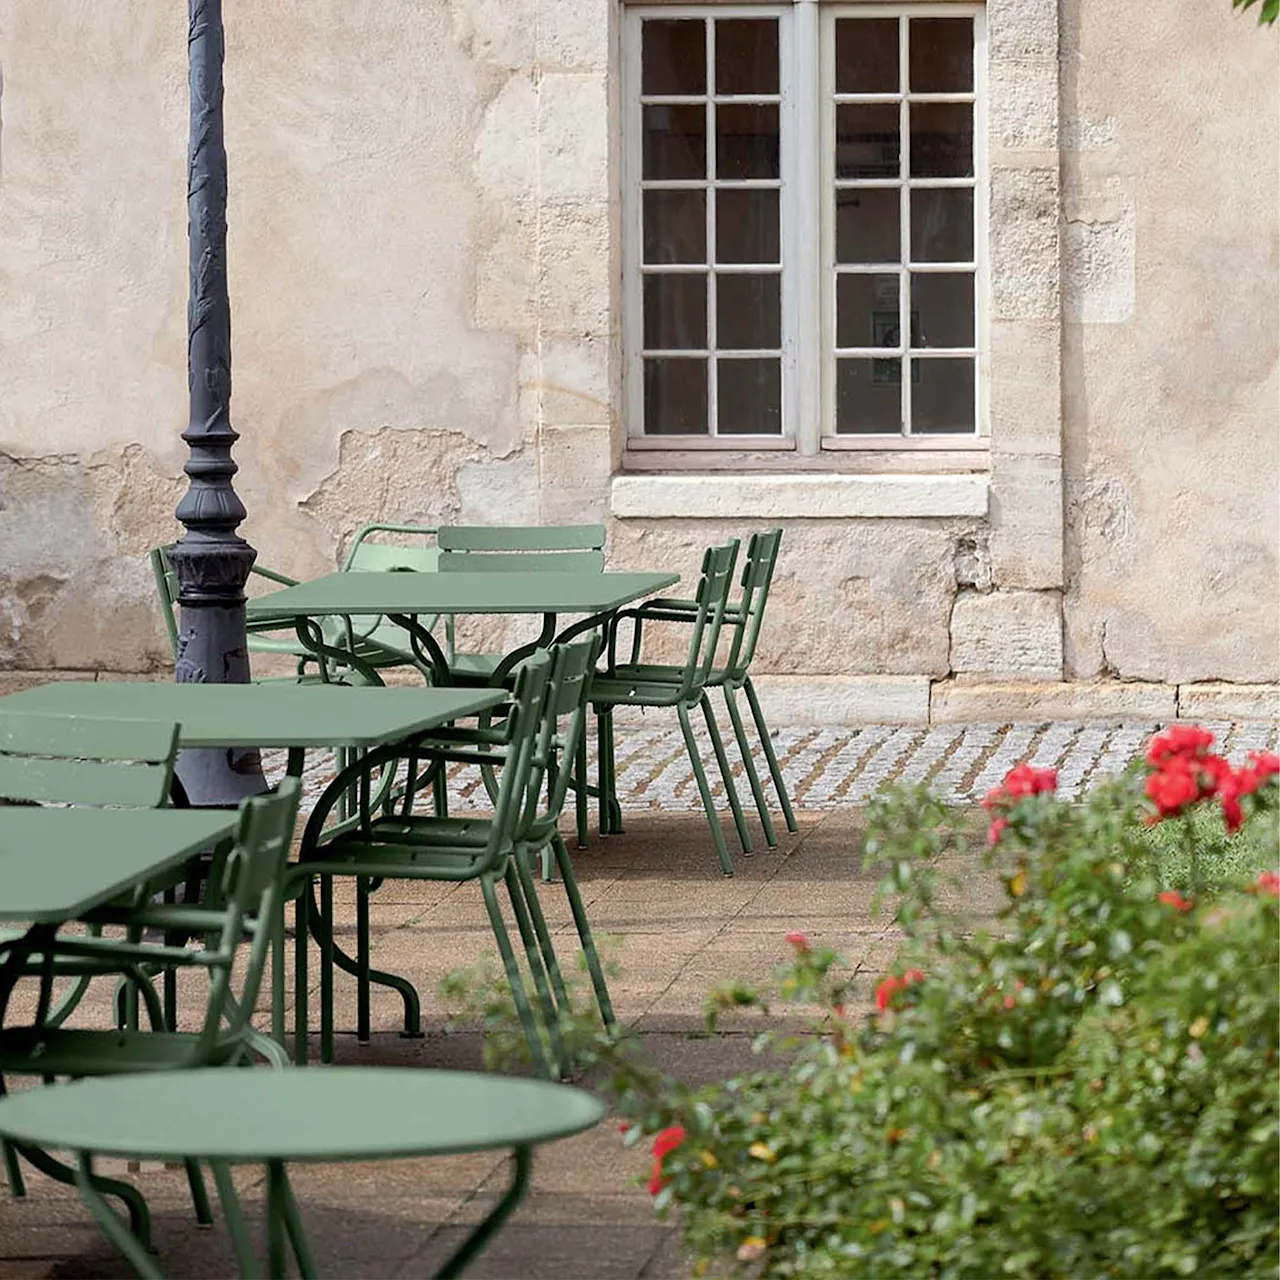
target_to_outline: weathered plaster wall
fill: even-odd
[[[1277,679],[1276,38],[1223,11],[1157,0],[1157,14],[1096,0],[991,0],[991,501],[989,518],[792,521],[760,668],[797,682],[817,676],[882,678],[889,706],[905,688],[928,715],[930,679],[1038,683],[1075,679],[1267,681]],[[618,461],[617,9],[613,0],[226,1],[230,242],[238,485],[251,514],[243,530],[265,562],[304,576],[328,568],[366,519],[503,522],[609,519],[609,483]],[[185,450],[185,13],[165,0],[83,7],[0,0],[0,668],[148,670],[167,660],[142,551],[171,536]],[[670,564],[692,581],[703,545],[743,530],[736,522],[611,520],[610,552],[618,565]],[[475,638],[496,644],[503,628],[491,622]]]
[[[1064,225],[1064,319],[1063,386],[1067,531],[1066,674],[1170,681],[1275,681],[1280,675],[1280,380],[1278,373],[1280,155],[1275,142],[1280,103],[1280,56],[1276,31],[1264,32],[1223,5],[1161,0],[1138,7],[1098,0],[1067,0],[1063,7]]]

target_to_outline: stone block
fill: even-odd
[[[990,233],[992,318],[1054,320],[1059,316],[1059,221],[1060,217],[1057,169],[1000,167],[992,167]]]
[[[456,479],[459,507],[457,524],[536,524],[538,517],[538,465],[534,449],[524,449],[512,457],[500,460],[490,459],[464,463],[458,470]]]
[[[607,79],[605,73],[547,72],[540,77],[538,91],[538,133],[539,189],[544,200],[608,201],[610,195],[609,172],[609,120]]]
[[[530,72],[511,74],[487,106],[475,139],[473,168],[479,188],[490,196],[520,200],[528,198],[538,190],[538,152],[535,142],[539,125],[539,91]]]
[[[994,451],[991,457],[990,542],[993,579],[998,588],[1037,590],[1060,588],[1063,582],[1063,509],[1061,460],[1057,455],[1007,454]]]
[[[1059,45],[1059,15],[1056,0],[991,0],[987,7],[989,57],[993,65],[1009,59],[1023,59],[1031,57],[1057,58]]]
[[[1057,57],[1049,56],[993,59],[990,64],[988,128],[989,144],[993,152],[1008,150],[1053,151],[1058,145],[1059,95]]]
[[[935,683],[931,690],[931,721],[936,724],[959,723],[1041,723],[1057,720],[1119,723],[1139,721],[1169,722],[1177,715],[1177,689],[1172,684],[1112,681],[1082,682],[983,682],[959,678]]]
[[[1280,684],[1242,684],[1222,682],[1181,684],[1177,691],[1177,714],[1181,720],[1280,720]]]
[[[612,446],[610,429],[604,425],[555,426],[544,425],[540,430],[538,443],[540,463],[540,521],[549,524],[604,521],[607,515],[608,488],[611,469]]]
[[[541,343],[538,373],[539,419],[543,424],[608,425],[612,421],[610,364],[612,344],[603,337],[566,337],[548,337]]]
[[[1061,325],[1055,321],[993,320],[990,325],[990,354],[989,409],[992,443],[1001,453],[1053,455],[1062,451],[1061,369]]]
[[[539,312],[543,334],[605,335],[612,332],[613,310],[611,224],[611,209],[607,200],[590,201],[548,201],[543,210],[540,229]]]
[[[1133,208],[1123,208],[1094,216],[1067,217],[1063,229],[1063,310],[1065,321],[1089,324],[1119,324],[1132,320],[1136,301],[1136,228]]]
[[[873,724],[923,725],[928,722],[930,697],[928,676],[773,676],[765,675],[753,680],[767,721],[771,728],[789,725],[834,727]]]
[[[610,10],[614,7],[609,0],[577,0],[573,4],[561,0],[538,0],[536,42],[538,63],[543,69],[607,71],[609,63]]]
[[[993,676],[1018,680],[1060,680],[1063,666],[1061,602],[1058,592],[1018,591],[997,591],[989,593],[963,592],[957,596],[951,618],[951,670],[958,674]]]

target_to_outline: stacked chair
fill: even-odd
[[[368,752],[357,766],[361,801],[356,816],[344,818],[338,794],[321,799],[305,828],[298,861],[289,871],[300,905],[295,937],[295,1061],[305,1061],[308,1053],[308,935],[317,937],[320,957],[320,1032],[322,1061],[333,1060],[333,973],[337,951],[332,933],[334,876],[356,877],[356,956],[351,967],[357,979],[357,1037],[364,1042],[370,1037],[370,983],[395,987],[404,1002],[405,1034],[417,1034],[420,1023],[418,996],[408,980],[370,968],[368,893],[386,878],[478,882],[536,1071],[550,1077],[566,1067],[557,1014],[567,995],[532,878],[531,861],[548,846],[559,866],[603,1016],[613,1021],[604,980],[568,855],[555,827],[570,781],[556,759],[574,759],[584,727],[590,675],[600,643],[595,639],[536,652],[518,667],[504,721],[497,728],[438,730],[419,739]],[[457,761],[495,770],[497,780],[490,817],[449,818],[422,804],[440,770]],[[499,901],[498,884],[504,888],[518,927],[541,1016],[532,1009]],[[390,767],[403,773],[379,810],[371,812],[370,800]]]

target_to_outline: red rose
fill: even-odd
[[[806,933],[799,931],[794,931],[786,935],[785,941],[794,948],[798,954],[805,954],[809,952],[810,948],[810,943]]]
[[[882,1011],[888,1010],[895,995],[904,990],[914,983],[922,981],[926,975],[921,970],[914,968],[906,971],[901,977],[890,975],[883,979],[877,988],[875,997],[877,1008]]]
[[[1261,782],[1268,778],[1280,774],[1280,756],[1272,752],[1250,752],[1249,761]]]
[[[1180,757],[1174,757],[1167,761],[1162,768],[1147,779],[1145,793],[1153,801],[1161,817],[1176,816],[1200,797],[1200,786],[1197,772],[1187,759]]]
[[[1017,766],[1006,775],[1003,786],[1006,793],[1016,799],[1039,794],[1053,792],[1057,784],[1057,771],[1053,769],[1037,769],[1025,762]]]
[[[1004,832],[1010,824],[1007,818],[1001,817],[997,817],[990,824],[988,831],[988,844],[992,846],[996,845]]]
[[[649,1195],[656,1197],[669,1180],[663,1173],[663,1162],[665,1157],[680,1146],[686,1138],[686,1130],[679,1124],[662,1129],[655,1137],[652,1148],[653,1158],[653,1166],[648,1186]]]
[[[1153,737],[1149,744],[1146,759],[1150,766],[1159,767],[1167,760],[1178,757],[1194,757],[1204,755],[1214,742],[1214,734],[1200,727],[1192,725],[1174,725],[1164,732]]]
[[[1258,888],[1274,896],[1280,896],[1280,875],[1271,871],[1265,871],[1259,874],[1257,881]]]
[[[1193,902],[1184,898],[1177,890],[1162,891],[1158,896],[1158,900],[1166,905],[1170,906],[1180,913],[1189,912],[1193,907]]]

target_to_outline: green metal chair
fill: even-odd
[[[440,551],[439,568],[441,572],[603,572],[606,529],[602,524],[550,526],[441,526],[436,537]],[[462,684],[487,684],[493,677],[504,655],[488,653],[457,653],[453,618],[446,618],[446,654],[454,682]]]
[[[110,926],[124,929],[124,937],[58,934],[35,928],[0,945],[0,1094],[6,1075],[33,1075],[46,1080],[248,1063],[255,1054],[278,1066],[288,1063],[283,1048],[254,1029],[251,1020],[270,948],[272,928],[298,808],[301,784],[290,776],[273,795],[245,800],[233,841],[214,855],[205,901],[197,907],[152,902],[155,885],[139,886],[132,901],[93,912],[85,922],[95,929]],[[128,975],[146,1003],[152,1028],[68,1029],[47,1020],[48,987],[57,966],[78,965],[89,975],[114,972]],[[169,1028],[149,978],[153,972],[182,968],[205,971],[211,985],[200,1030],[182,1032]],[[33,962],[40,964],[42,991],[31,1026],[4,1027],[4,1013],[15,974],[28,971]],[[146,1241],[149,1231],[146,1204],[135,1188],[103,1179],[98,1185],[127,1204],[135,1235]],[[74,1173],[44,1153],[24,1146],[20,1154],[42,1171],[60,1181],[74,1181]],[[198,1167],[188,1164],[188,1177],[199,1220],[212,1221]],[[235,965],[245,939],[251,944],[243,966]],[[197,947],[169,942],[175,935],[200,942]],[[161,932],[165,942],[149,941],[151,931]]]
[[[528,829],[530,808],[537,804],[544,773],[536,767],[538,736],[553,659],[540,651],[519,666],[506,723],[492,730],[471,730],[451,742],[444,731],[366,753],[354,766],[359,802],[355,816],[345,817],[340,802],[350,789],[330,789],[313,810],[304,832],[298,862],[289,869],[290,896],[298,895],[298,916],[295,933],[295,1062],[305,1062],[308,1054],[308,934],[319,941],[321,1059],[327,1063],[333,1056],[333,978],[334,960],[332,879],[336,876],[357,877],[356,958],[358,1040],[368,1041],[370,1033],[369,987],[374,982],[396,988],[405,1003],[405,1034],[419,1034],[420,1010],[416,992],[408,980],[370,968],[368,890],[385,879],[478,880],[536,1070],[552,1075],[498,901],[497,885],[504,882],[529,959],[533,979],[558,1066],[564,1063],[551,995],[527,901],[513,859],[521,834]],[[491,818],[452,818],[416,813],[416,801],[448,762],[460,760],[501,767]],[[403,780],[373,812],[374,788],[382,795],[385,768],[404,768]],[[319,880],[319,902],[314,901],[313,884]]]
[[[599,735],[600,811],[602,833],[621,830],[621,815],[617,801],[612,719],[615,706],[675,707],[721,867],[727,876],[734,872],[690,720],[690,709],[701,706],[733,816],[745,852],[751,852],[751,842],[722,741],[705,689],[717,665],[716,660],[739,544],[736,539],[726,545],[706,549],[693,611],[678,620],[692,627],[685,662],[680,665],[641,664],[639,640],[633,643],[632,663],[619,664],[615,659],[618,627],[624,619],[636,620],[637,610],[622,610],[611,621],[608,632],[608,658],[606,670],[593,677],[590,697],[596,711]]]
[[[742,595],[726,607],[725,628],[732,628],[733,638],[724,666],[714,667],[706,679],[706,688],[719,687],[723,692],[730,720],[767,843],[776,848],[777,838],[736,699],[736,693],[744,692],[789,832],[799,830],[769,731],[749,671],[759,638],[783,532],[776,527],[750,536],[740,581]],[[659,598],[648,601],[626,614],[634,619],[632,663],[637,671],[642,635],[644,621],[690,622],[697,613],[696,601],[671,598]],[[661,678],[659,672],[653,671],[654,678]]]

